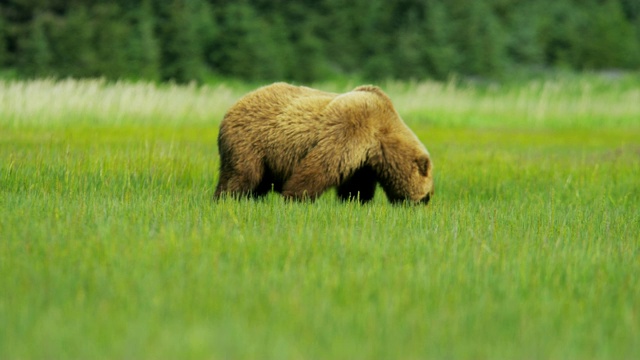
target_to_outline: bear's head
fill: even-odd
[[[401,203],[406,202],[427,204],[434,194],[433,165],[428,151],[415,135],[407,127],[388,133],[380,142],[375,169],[380,183],[391,203]]]
[[[375,124],[377,141],[372,152],[368,153],[369,163],[377,174],[378,180],[391,203],[428,203],[434,193],[433,174],[433,165],[428,151],[413,132],[406,125],[395,109],[390,98],[379,87],[368,85],[355,88],[353,92],[363,92],[369,94],[368,101],[362,102],[367,106],[362,106],[364,114],[363,118],[369,118],[369,124]]]

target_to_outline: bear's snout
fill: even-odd
[[[420,202],[421,203],[425,205],[427,205],[434,194],[435,192],[435,188],[433,182],[431,184],[431,189]]]

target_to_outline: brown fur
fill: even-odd
[[[273,189],[289,199],[315,198],[331,187],[337,187],[338,195],[343,199],[358,199],[364,203],[374,197],[376,184],[380,183],[390,201],[427,202],[433,192],[432,164],[427,150],[396,112],[390,99],[382,90],[374,86],[361,86],[346,94],[337,94],[281,83],[277,83],[257,89],[246,95],[230,108],[221,123],[218,144],[221,160],[219,183],[215,192],[216,199],[224,194],[261,196]]]

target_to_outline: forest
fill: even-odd
[[[112,79],[188,82],[205,82],[218,78],[258,81],[284,80],[306,82],[335,79],[348,76],[371,80],[390,79],[446,79],[454,75],[475,78],[505,78],[521,72],[532,74],[557,70],[568,71],[638,70],[640,62],[640,2],[636,0],[369,0],[306,0],[300,1],[260,0],[6,0],[0,3],[0,76],[23,78],[47,77],[62,78],[102,77]]]

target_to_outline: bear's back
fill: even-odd
[[[293,168],[293,164],[299,161],[319,140],[328,129],[323,123],[322,110],[337,94],[330,93],[305,87],[299,87],[284,83],[276,83],[260,88],[247,94],[229,109],[221,124],[219,140],[226,146],[232,147],[241,153],[253,152],[263,159],[272,171],[283,178]]]
[[[280,115],[295,107],[297,105],[305,108],[306,111],[316,111],[338,95],[310,88],[292,85],[285,83],[275,83],[260,88],[244,96],[228,110],[225,119],[233,119],[235,114],[244,123],[255,121],[265,121],[274,120]]]
[[[231,136],[237,137],[250,136],[254,141],[266,140],[275,136],[281,142],[283,137],[287,137],[290,142],[294,136],[299,136],[303,139],[321,130],[322,114],[324,108],[338,95],[310,88],[281,83],[275,83],[260,88],[244,96],[228,110],[221,124],[221,131]]]

